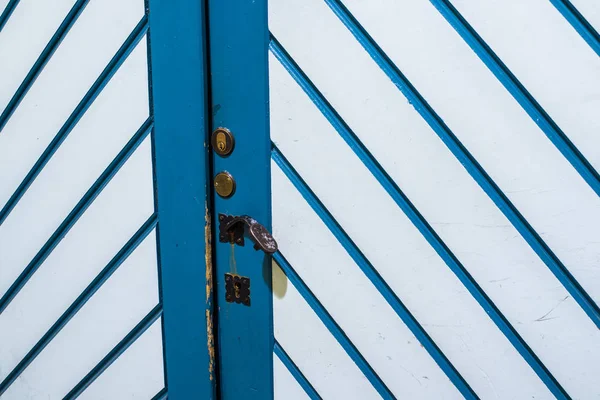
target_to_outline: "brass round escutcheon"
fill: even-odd
[[[214,186],[215,190],[220,197],[226,198],[230,197],[234,194],[236,185],[234,179],[230,173],[226,171],[224,171],[217,174],[214,179]]]
[[[211,144],[213,149],[218,155],[222,156],[226,156],[230,154],[233,150],[235,144],[233,135],[228,129],[220,127],[213,132],[211,140]]]

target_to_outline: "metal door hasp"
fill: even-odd
[[[251,217],[246,215],[239,216],[235,216],[223,214],[219,214],[219,241],[223,243],[234,243],[243,247],[245,243],[244,237],[247,231],[249,238],[253,241],[255,250],[261,250],[268,254],[273,254],[279,249],[276,241],[268,230],[261,224]]]

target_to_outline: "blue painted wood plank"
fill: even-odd
[[[214,369],[214,344],[212,338],[212,271],[210,251],[210,229],[207,225],[208,178],[207,137],[207,83],[205,20],[206,16],[205,2],[193,0],[148,0],[150,71],[151,87],[150,100],[155,125],[152,137],[155,181],[155,201],[158,218],[157,231],[160,293],[164,309],[163,335],[166,386],[171,400],[204,399],[216,399]]]
[[[167,399],[168,392],[167,392],[166,388],[162,388],[155,396],[153,396],[151,400],[163,400]]]
[[[0,33],[14,11],[20,0],[10,0],[0,15]]]
[[[568,0],[549,0],[555,7],[571,25],[576,31],[588,44],[597,55],[600,56],[600,35],[572,3]]]
[[[236,193],[226,200],[215,195],[213,217],[219,213],[251,216],[270,230],[271,226],[270,159],[268,88],[268,51],[267,0],[209,0],[212,128],[223,127],[230,129],[235,138],[235,150],[226,158],[213,155],[212,173],[226,170],[236,179]],[[216,291],[218,295],[219,361],[220,397],[224,399],[268,400],[273,398],[273,350],[271,272],[271,258],[254,250],[250,244],[243,247],[226,243],[215,243]],[[249,307],[239,304],[225,302],[224,275],[229,272],[248,277],[251,283],[251,303]]]

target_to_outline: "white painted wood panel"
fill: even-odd
[[[506,382],[520,379],[520,391],[529,386],[534,394],[545,393],[544,388],[464,288],[402,213],[375,181],[295,84],[289,78],[285,85],[278,85],[277,77],[285,77],[285,70],[279,75],[273,59],[271,100],[272,110],[272,136],[283,152],[388,282],[467,380],[481,392],[504,386],[511,390],[516,386],[495,384],[493,378]],[[336,288],[360,298],[374,309],[384,313],[379,320],[367,322],[372,314],[351,312],[346,318],[350,332],[360,327],[364,342],[362,349],[369,361],[368,353],[377,351],[379,356],[373,366],[387,383],[404,395],[419,393],[421,386],[408,373],[406,381],[399,379],[400,367],[397,363],[410,358],[412,367],[430,365],[420,376],[429,376],[433,386],[446,379],[407,330],[346,255],[346,273],[352,273],[344,283],[347,287],[360,284],[355,290]],[[312,240],[319,221],[305,213],[295,216],[278,214],[278,207],[297,213],[303,203],[295,202],[285,208],[290,201],[274,189],[274,225],[279,242],[291,241],[287,248],[281,245],[284,252],[290,252],[301,260],[301,265],[312,266],[322,257],[328,258],[337,242],[329,240],[313,258],[307,259],[319,241]],[[338,286],[330,284],[336,277],[327,266],[338,266],[343,262],[337,259],[314,271],[309,285],[324,295]],[[393,321],[387,334],[406,336],[379,343],[380,347],[368,341],[378,338],[377,330]],[[344,305],[334,295],[326,305],[333,312]],[[487,373],[483,374],[473,362],[474,356]],[[448,386],[437,387],[438,394],[448,392]],[[400,356],[408,350],[412,357]],[[323,171],[327,171],[327,180],[322,179]],[[293,189],[289,186],[281,192],[286,193]],[[278,232],[280,226],[288,228]]]
[[[423,120],[322,1],[274,1],[270,1],[270,29],[449,246],[570,394],[586,398],[593,393],[594,378],[600,371],[600,364],[594,361],[600,354],[600,337],[594,325],[520,235]],[[363,1],[347,0],[348,7],[454,131],[591,294],[598,296],[596,221],[600,215],[598,198],[434,7],[427,2]],[[420,237],[381,190],[275,58],[271,56],[271,132],[274,141],[413,312],[481,397],[509,398],[552,398],[551,394],[489,320],[440,259]],[[277,217],[278,193],[274,188],[274,227],[280,230],[277,239],[289,244],[284,253],[293,252],[299,261],[310,258],[310,234],[292,241],[315,227],[297,215],[299,206],[291,206],[286,217]],[[319,270],[310,285],[314,290],[335,280]],[[319,258],[307,263],[313,269]],[[281,173],[274,167],[274,180]],[[397,374],[401,369],[388,367]]]
[[[431,4],[426,2],[407,5],[382,0],[373,2],[367,10],[360,2],[349,1],[350,7],[379,43],[481,164],[562,261],[595,299],[600,297],[600,278],[594,271],[600,244],[596,222],[600,220],[600,199],[589,187],[514,100]],[[428,27],[425,35],[424,26]]]
[[[0,295],[4,293],[86,192],[149,116],[148,75],[146,36],[139,43],[116,72],[0,227]],[[0,316],[0,338],[5,345],[0,350],[0,381],[5,378],[131,237],[154,212],[151,142],[148,136],[129,158]],[[0,135],[0,207],[6,202],[145,13],[143,0],[112,1],[90,1]],[[7,399],[59,399],[68,393],[159,301],[156,238],[153,231],[1,396]],[[74,2],[61,1],[51,6],[23,0],[0,35],[0,49],[7,62],[0,67],[0,109],[6,103]],[[158,320],[84,392],[86,398],[152,398],[164,385],[161,320]]]
[[[353,362],[330,334],[294,287],[289,283],[285,295],[280,297],[274,297],[274,329],[275,337],[324,399],[374,399],[379,398],[377,393]]]
[[[309,399],[309,397],[293,376],[291,374],[286,367],[275,354],[273,359],[274,379],[274,396],[275,400],[300,400]]]
[[[85,390],[79,398],[83,400],[130,399],[149,400],[164,387],[164,380],[162,344],[161,319],[159,319],[139,338],[89,387]]]
[[[158,294],[155,237],[152,233],[128,258],[115,273],[90,300],[70,322],[4,394],[7,399],[56,399],[64,396],[158,303]]]
[[[55,249],[5,311],[0,314],[0,339],[4,344],[0,349],[0,382],[12,370],[107,264],[153,212],[153,193],[150,146],[150,140],[146,139],[63,240]],[[135,297],[138,291],[152,290],[140,284],[139,289],[130,291]]]
[[[0,227],[0,263],[4,266],[0,271],[0,293],[4,293],[81,198],[142,124],[148,115],[148,105],[146,51],[145,42],[141,42],[96,100],[33,183],[9,216]],[[15,139],[21,146],[28,141],[34,131],[23,130],[15,133],[30,136],[19,140]],[[0,145],[4,152],[9,152],[12,144],[8,144],[6,149]],[[5,163],[11,161],[0,156]]]
[[[280,249],[295,269],[392,392],[399,397],[420,398],[446,396],[450,398],[461,398],[450,382],[359,269],[341,246],[286,179],[277,166],[273,165],[274,232],[279,241]],[[293,342],[285,346],[297,347]],[[280,318],[276,308],[275,319]]]
[[[453,0],[455,6],[544,108],[594,166],[596,170],[600,170],[600,148],[598,138],[600,127],[600,58],[552,4],[547,0],[496,0],[483,2],[475,0]]]
[[[21,0],[15,9],[0,34],[0,54],[2,61],[0,65],[0,113],[3,111],[17,89],[75,2],[75,0],[40,1],[32,0]],[[0,5],[0,15],[4,9],[8,1],[3,1]]]
[[[69,116],[144,14],[143,0],[104,0],[90,2],[38,78],[3,130],[0,136],[0,170],[9,172],[0,175],[0,204],[4,205],[35,162],[65,122]],[[140,96],[147,92],[147,88],[134,93]],[[136,75],[132,74],[130,79],[135,79]],[[133,108],[138,104],[132,103]]]

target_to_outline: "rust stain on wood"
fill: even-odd
[[[209,364],[208,368],[209,376],[211,382],[214,378],[215,366],[215,357],[214,340],[212,306],[213,284],[212,246],[211,237],[212,234],[211,227],[211,216],[207,203],[205,203],[205,260],[206,294],[206,316],[207,338],[207,346],[209,357]]]

